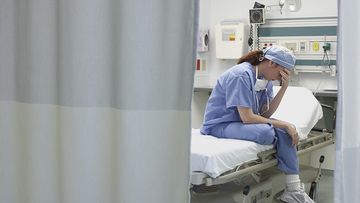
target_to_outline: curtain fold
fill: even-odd
[[[190,115],[195,58],[195,34],[197,27],[198,1],[156,0],[151,1],[113,0],[1,0],[0,5],[0,202],[13,203],[51,203],[108,202],[133,203],[143,202],[166,203],[183,203],[189,201]]]
[[[360,202],[360,177],[358,173],[360,166],[360,130],[359,126],[360,120],[360,92],[358,91],[360,88],[359,78],[360,72],[360,63],[358,59],[360,54],[360,28],[359,15],[360,3],[357,1],[338,1],[339,15],[337,65],[339,73],[338,80],[338,101],[336,133],[336,162],[334,186],[335,200],[336,203],[352,202]]]

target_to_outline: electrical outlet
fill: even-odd
[[[301,52],[305,52],[306,50],[306,41],[300,41],[300,50],[299,51]]]
[[[294,52],[298,51],[298,47],[297,49],[298,45],[297,42],[285,42],[283,45],[290,50]]]

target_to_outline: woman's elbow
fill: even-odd
[[[241,119],[242,122],[246,124],[253,123],[254,121],[254,115],[252,111],[252,109],[248,108],[238,108],[239,115]]]
[[[243,123],[247,124],[252,123],[252,121],[251,116],[241,116],[241,119]]]

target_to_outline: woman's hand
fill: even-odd
[[[280,70],[281,80],[281,86],[283,87],[287,87],[289,85],[290,75],[290,71],[285,68],[282,70]]]
[[[288,124],[286,129],[288,134],[289,134],[292,139],[292,143],[293,145],[297,145],[299,141],[299,137],[295,126],[291,124]]]

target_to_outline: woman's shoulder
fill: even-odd
[[[238,64],[234,66],[228,70],[228,74],[233,77],[250,77],[249,72],[251,72],[252,66],[250,63],[244,62],[245,63]]]
[[[225,72],[219,77],[218,82],[222,85],[226,84],[231,83],[234,81],[242,80],[247,82],[248,83],[252,82],[251,81],[250,76],[251,78],[251,73],[248,72],[250,72],[252,67],[250,63],[249,65],[243,63],[242,64],[238,64],[232,67]]]

